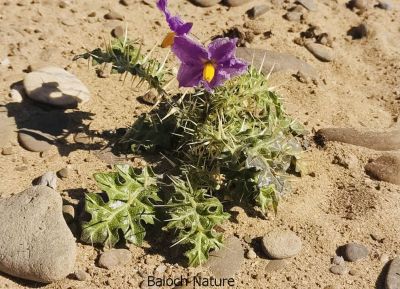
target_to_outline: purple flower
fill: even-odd
[[[164,48],[170,46],[174,43],[174,39],[176,35],[181,36],[182,36],[188,33],[191,29],[193,25],[192,23],[187,23],[183,22],[181,18],[178,16],[171,16],[171,15],[167,7],[167,0],[159,0],[157,3],[157,7],[164,13],[166,20],[169,26],[172,31],[169,33],[167,35],[163,41],[161,46]]]
[[[186,37],[175,37],[175,41],[172,50],[181,61],[181,65],[179,69],[177,78],[181,87],[196,87],[202,84],[206,90],[210,91],[215,87],[222,85],[226,81],[234,76],[242,74],[247,70],[248,64],[242,60],[236,58],[235,55],[237,39],[221,38],[217,39],[210,43],[207,49],[200,44]]]

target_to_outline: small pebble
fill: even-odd
[[[55,173],[51,171],[47,172],[40,177],[38,178],[37,185],[42,185],[47,186],[55,190],[57,189],[57,177]]]
[[[339,265],[343,265],[345,262],[343,257],[341,256],[334,256],[332,260],[332,264]]]
[[[220,0],[194,0],[191,2],[198,6],[205,7],[210,7],[215,5],[219,3],[220,2],[222,1]]]
[[[362,259],[368,256],[369,252],[367,248],[364,245],[355,243],[348,243],[350,244],[346,244],[344,248],[344,257],[347,261],[354,262],[358,260]]]
[[[81,270],[76,270],[74,274],[76,279],[80,281],[86,281],[88,279],[88,275],[85,271]]]
[[[124,35],[124,31],[123,27],[119,25],[120,26],[115,27],[112,31],[111,33],[113,37],[118,38],[122,38]]]
[[[337,275],[343,275],[347,273],[348,271],[347,267],[344,265],[334,265],[330,268],[330,272]]]
[[[392,6],[393,5],[389,2],[379,1],[377,5],[376,6],[381,9],[386,10],[391,10]]]
[[[97,11],[92,11],[94,12],[90,12],[88,15],[88,17],[95,17],[97,15],[96,12]]]
[[[58,171],[57,173],[60,178],[68,178],[72,173],[72,168],[69,166],[66,167]]]
[[[14,151],[12,147],[6,147],[2,149],[2,155],[10,155],[14,153]]]
[[[350,275],[353,276],[357,276],[358,275],[358,271],[355,269],[351,269],[349,272]]]
[[[298,22],[300,21],[303,14],[300,12],[295,11],[291,11],[289,12],[284,15],[285,19],[287,19],[289,21]]]
[[[363,10],[367,8],[367,0],[352,0],[351,2],[351,6],[358,9]]]
[[[111,10],[111,11],[104,15],[104,18],[108,20],[118,20],[122,21],[123,20],[123,16],[115,11]]]
[[[246,254],[246,258],[249,259],[255,259],[257,256],[253,249],[249,249]]]
[[[129,250],[125,249],[112,249],[112,250],[101,253],[98,263],[100,267],[107,269],[111,269],[117,266],[122,266],[129,262],[131,259],[131,253]]]
[[[254,19],[264,14],[271,9],[270,8],[270,7],[266,5],[259,5],[255,6],[246,12],[251,19]]]

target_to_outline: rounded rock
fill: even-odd
[[[20,193],[8,198],[0,200],[0,220],[9,220],[2,223],[2,234],[0,234],[0,271],[19,278],[35,281],[43,283],[48,283],[63,279],[72,272],[75,264],[76,250],[75,239],[64,221],[62,214],[62,200],[59,194],[50,188],[45,186],[34,186]]]
[[[347,261],[354,262],[358,260],[362,259],[368,256],[369,252],[367,248],[364,245],[355,243],[348,243],[350,244],[346,244],[344,248],[344,257]]]
[[[44,152],[50,149],[51,147],[52,140],[48,135],[36,130],[26,130],[24,129],[19,131],[18,136],[19,143],[20,143],[22,147],[30,151],[37,152]]]
[[[262,238],[262,248],[264,252],[269,258],[276,259],[283,259],[293,257],[297,255],[301,251],[302,247],[302,242],[300,238],[294,233],[290,231],[272,231]]]
[[[77,77],[63,69],[58,67],[45,67],[27,74],[24,79],[23,83],[28,97],[36,101],[55,106],[63,108],[67,108],[76,107],[78,103],[84,103],[88,101],[90,97],[89,91],[87,88]]]
[[[253,249],[249,249],[246,254],[246,258],[249,259],[255,259],[257,256]]]

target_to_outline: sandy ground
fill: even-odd
[[[227,223],[226,234],[234,234],[242,239],[247,234],[254,238],[259,237],[274,228],[291,229],[303,240],[304,247],[300,255],[290,260],[287,266],[279,272],[267,273],[264,268],[268,262],[256,245],[259,256],[256,260],[246,260],[235,278],[238,288],[324,288],[330,284],[349,289],[372,288],[383,288],[379,280],[384,264],[380,260],[383,253],[391,257],[400,256],[400,190],[398,186],[372,180],[364,172],[364,164],[383,153],[349,145],[332,143],[322,150],[312,142],[306,156],[315,175],[293,179],[293,192],[282,201],[276,218],[265,220],[249,216],[237,207],[239,223]],[[271,85],[277,88],[284,100],[286,111],[305,125],[310,132],[326,127],[353,127],[363,129],[383,130],[393,125],[399,113],[400,95],[400,0],[392,0],[394,9],[388,11],[372,7],[375,1],[370,1],[368,10],[360,15],[347,8],[344,0],[319,0],[317,12],[306,12],[307,18],[301,23],[287,21],[282,17],[287,11],[280,8],[271,9],[259,19],[273,32],[268,40],[258,35],[250,47],[290,53],[314,66],[318,72],[318,83],[301,83],[289,73],[273,74],[270,80]],[[74,110],[65,111],[76,121],[75,131],[83,124],[92,132],[112,131],[122,127],[128,127],[139,113],[151,109],[135,99],[145,91],[132,89],[129,84],[123,84],[116,75],[103,79],[97,77],[94,69],[88,69],[86,61],[72,62],[73,56],[102,45],[110,37],[110,31],[118,25],[127,26],[131,38],[142,38],[147,50],[160,41],[167,31],[163,18],[154,5],[148,5],[140,1],[127,7],[120,5],[117,0],[69,1],[64,9],[59,6],[59,1],[47,0],[0,0],[0,61],[8,56],[11,67],[0,66],[0,103],[10,111],[18,112],[17,125],[21,119],[30,117],[34,112],[27,106],[13,102],[9,95],[10,85],[23,79],[25,72],[31,68],[50,64],[66,68],[80,78],[90,88],[92,99],[80,108],[81,114]],[[76,146],[69,135],[62,146],[43,155],[27,151],[16,144],[13,155],[0,156],[0,196],[5,197],[29,187],[34,179],[47,171],[57,171],[68,164],[75,170],[70,177],[58,181],[58,189],[65,200],[73,203],[86,192],[98,190],[91,176],[94,172],[109,169],[109,164],[96,157],[97,145]],[[90,278],[83,282],[68,278],[42,288],[138,288],[143,276],[153,271],[165,258],[160,249],[163,245],[157,241],[156,249],[129,247],[133,255],[132,261],[124,267],[109,271],[96,267],[98,249],[78,243],[77,269],[88,270]],[[242,25],[247,19],[245,12],[256,4],[270,2],[258,0],[233,9],[220,5],[209,8],[197,7],[186,1],[171,0],[171,10],[178,11],[182,17],[195,23],[193,33],[203,42],[235,25]],[[309,24],[317,25],[332,36],[336,59],[328,63],[319,61],[305,48],[294,43],[294,39],[307,29]],[[339,246],[353,241],[365,244],[370,250],[369,258],[348,265],[356,274],[339,276],[329,272],[331,258]],[[37,288],[38,284],[0,275],[0,288]],[[369,27],[368,38],[353,41],[346,31],[363,22]],[[103,17],[111,8],[124,16],[125,21],[107,20]],[[335,157],[354,160],[349,168],[332,163]],[[171,268],[173,273],[195,271],[176,266]],[[375,241],[370,234],[384,237],[382,242]],[[105,146],[106,140],[99,137],[94,140]],[[160,56],[166,55],[166,50],[159,52]],[[97,14],[93,17],[88,17],[93,12]]]

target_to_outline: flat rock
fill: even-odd
[[[301,250],[302,246],[302,242],[300,238],[294,233],[290,231],[273,231],[265,235],[262,239],[262,248],[264,252],[269,258],[276,259],[283,259],[293,257],[297,255]]]
[[[27,74],[23,82],[25,90],[29,98],[33,99],[33,100],[51,105],[64,108],[76,107],[78,103],[86,103],[90,98],[90,93],[88,89],[77,77],[61,68],[57,67],[45,67]]]
[[[210,7],[215,5],[221,2],[221,0],[191,0],[192,3],[198,6],[205,7]]]
[[[389,155],[384,155],[369,163],[365,166],[365,170],[368,175],[375,179],[395,184],[400,185],[400,154],[387,154]]]
[[[14,138],[16,129],[15,122],[12,118],[6,117],[8,116],[4,113],[0,113],[0,148],[4,148],[4,147],[8,146],[13,139]]]
[[[397,150],[400,149],[400,130],[394,130],[382,132],[376,131],[360,131],[353,128],[325,128],[319,130],[316,134],[316,138],[318,143],[323,144],[327,141],[334,141],[346,143],[381,151]]]
[[[111,269],[118,266],[122,266],[128,263],[131,259],[131,253],[129,250],[125,249],[113,249],[102,253],[100,256],[98,263],[99,266],[106,269]]]
[[[313,77],[317,76],[316,70],[312,66],[301,60],[291,55],[285,53],[281,53],[260,49],[253,49],[242,47],[238,47],[236,52],[237,57],[241,58],[250,63],[253,63],[253,66],[258,69],[263,62],[262,71],[265,74],[274,73],[282,71],[287,71],[295,73],[299,71],[306,75]]]
[[[369,252],[367,248],[364,245],[355,243],[349,243],[344,246],[344,257],[346,261],[354,262],[364,258],[368,256]]]
[[[400,287],[400,258],[398,257],[391,261],[389,266],[388,271],[385,282],[385,289],[399,289]]]
[[[308,41],[305,43],[305,47],[318,59],[325,62],[329,62],[334,60],[334,54],[332,49],[324,45],[312,42],[313,41]]]
[[[296,1],[310,11],[317,11],[317,6],[314,0],[298,0]]]
[[[225,0],[224,3],[226,5],[232,7],[240,6],[248,3],[252,1],[253,0]]]
[[[45,283],[49,283],[62,279],[74,270],[76,250],[75,240],[65,222],[62,213],[62,200],[59,194],[50,188],[45,186],[35,186],[9,198],[0,200],[0,220],[8,220],[2,223],[2,234],[0,234],[0,271],[24,279]]]
[[[20,130],[18,134],[18,140],[22,147],[30,151],[37,152],[42,152],[46,151],[50,149],[54,140],[52,137],[39,131],[34,130],[30,130],[24,129],[25,130]]]
[[[227,238],[224,244],[224,247],[217,251],[211,252],[208,262],[205,265],[209,267],[214,277],[221,278],[228,278],[232,277],[235,273],[239,271],[242,264],[244,260],[244,251],[242,247],[241,243],[239,239],[235,237]]]

